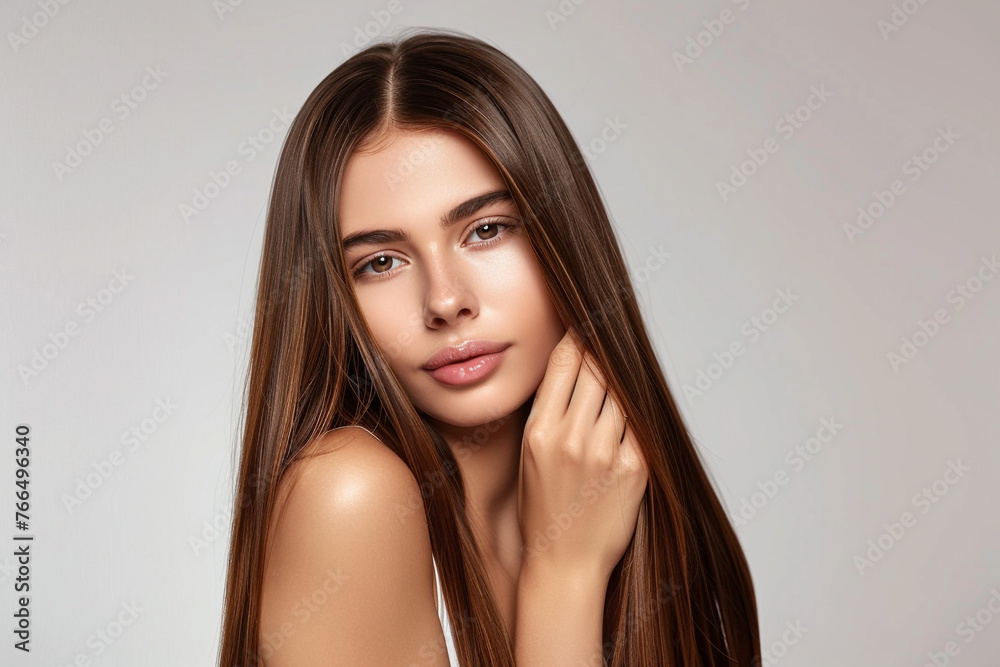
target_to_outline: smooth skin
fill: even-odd
[[[274,529],[263,582],[260,653],[266,667],[328,667],[332,665],[424,665],[440,667],[448,664],[443,632],[436,612],[430,540],[422,507],[401,522],[395,509],[421,497],[413,475],[398,456],[361,428],[349,427],[329,432],[309,446],[313,457],[297,462],[283,486],[272,525]]]
[[[382,352],[409,397],[451,447],[467,485],[467,512],[521,665],[600,664],[601,618],[608,577],[632,536],[646,479],[644,464],[619,409],[591,360],[561,323],[513,202],[500,197],[442,227],[441,216],[479,195],[507,189],[496,167],[471,141],[447,130],[392,132],[371,152],[353,154],[345,170],[339,205],[341,239],[368,231],[399,228],[407,238],[358,244],[344,250],[360,309]],[[261,616],[262,653],[268,667],[327,665],[448,665],[444,637],[435,609],[433,564],[418,483],[399,457],[363,429],[352,427],[333,430],[315,441],[280,486],[265,574]],[[420,367],[437,349],[475,338],[510,343],[499,366],[486,378],[460,388],[438,382]],[[547,545],[534,539],[552,528],[555,515],[572,512],[572,523]],[[336,573],[338,584],[325,584]]]
[[[566,333],[512,198],[497,197],[442,227],[439,221],[451,210],[482,195],[507,190],[501,174],[477,146],[462,136],[445,130],[393,133],[364,153],[353,155],[346,166],[338,209],[342,241],[364,232],[399,229],[409,238],[347,246],[344,252],[359,307],[379,347],[408,396],[449,444],[461,469],[468,494],[467,514],[485,557],[485,565],[509,632],[514,633],[518,579],[521,566],[521,536],[517,513],[517,484],[522,436],[532,396],[541,383],[551,351]],[[462,387],[442,384],[420,367],[440,348],[476,339],[509,343],[502,362],[488,378]]]
[[[631,540],[648,478],[646,463],[617,400],[607,390],[606,383],[596,365],[569,331],[551,353],[547,370],[529,416],[523,438],[519,510],[522,533],[529,555],[521,570],[516,627],[516,658],[519,665],[602,664],[601,641],[605,595],[611,574]]]

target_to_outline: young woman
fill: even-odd
[[[682,421],[648,338],[622,256],[595,183],[566,125],[536,82],[500,50],[454,31],[419,31],[358,52],[315,88],[289,129],[274,181],[262,256],[245,403],[246,420],[237,482],[220,659],[222,667],[342,665],[533,665],[694,666],[759,664],[758,617],[745,557]]]

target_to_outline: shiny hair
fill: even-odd
[[[394,130],[438,129],[456,132],[475,143],[494,164],[508,186],[562,322],[574,330],[618,397],[648,464],[649,477],[633,538],[611,576],[605,601],[602,658],[611,666],[749,666],[761,660],[757,611],[748,563],[669,390],[645,328],[624,261],[592,174],[564,121],[539,85],[505,53],[482,41],[451,30],[420,30],[369,46],[345,60],[314,89],[291,124],[279,157],[267,214],[243,404],[244,422],[236,483],[219,664],[246,667],[260,663],[260,604],[269,522],[281,480],[309,442],[337,426],[360,425],[372,432],[404,461],[420,485],[433,554],[442,573],[441,582],[462,666],[513,667],[515,653],[465,511],[465,487],[452,450],[415,408],[394,375],[359,311],[339,240],[338,197],[348,157]]]

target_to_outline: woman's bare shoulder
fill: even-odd
[[[348,479],[359,476],[371,482],[399,482],[414,476],[400,457],[368,430],[359,426],[347,426],[330,430],[308,443],[297,459],[293,477],[336,474],[340,478]],[[390,480],[383,480],[382,475],[391,475]],[[371,474],[373,470],[379,474]]]
[[[297,462],[282,481],[272,523],[261,601],[261,650],[269,666],[337,664],[408,664],[424,660],[443,637],[437,614],[430,543],[420,491],[413,474],[399,456],[364,429],[351,427],[329,431],[308,446],[306,456]]]

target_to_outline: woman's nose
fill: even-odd
[[[430,328],[440,328],[457,324],[463,318],[475,318],[478,314],[478,305],[469,281],[460,268],[449,262],[440,261],[428,266],[427,287],[424,310],[425,323]]]

